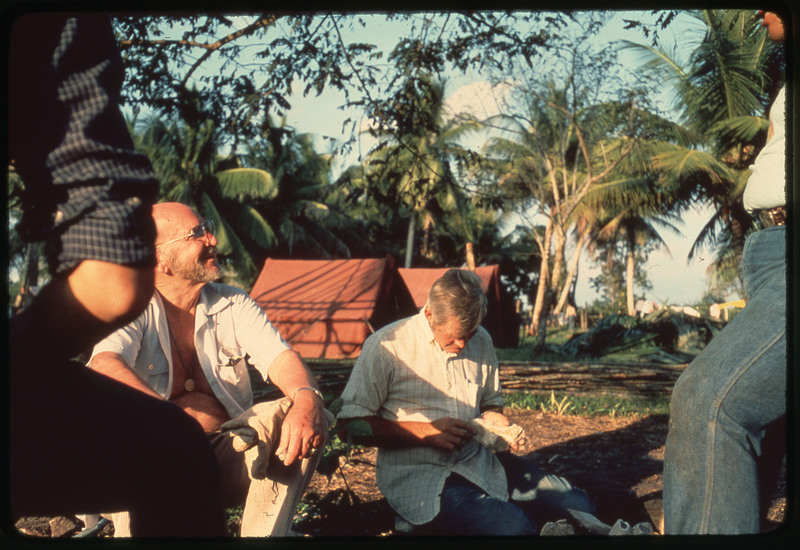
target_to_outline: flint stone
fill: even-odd
[[[540,532],[540,536],[564,536],[575,535],[575,528],[564,519],[554,522],[547,522],[542,528]]]
[[[72,535],[80,529],[78,522],[70,518],[64,517],[54,517],[49,521],[51,537],[67,537]]]

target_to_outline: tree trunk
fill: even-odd
[[[581,253],[590,234],[588,227],[581,235],[578,240],[575,253],[569,264],[567,277],[557,303],[554,310],[554,314],[559,314],[565,306],[570,294],[571,289],[577,276],[578,265]]]
[[[405,261],[404,268],[411,268],[413,252],[413,247],[415,231],[415,217],[414,212],[410,212],[409,223],[407,235],[407,240],[405,257]]]
[[[30,292],[32,287],[38,287],[39,271],[39,242],[31,242],[27,244],[26,257],[26,262],[25,275],[23,279],[23,283],[26,292]]]
[[[563,228],[559,225],[555,225],[553,233],[555,242],[553,267],[551,273],[550,290],[554,297],[558,293],[561,280],[564,263],[566,238]]]
[[[546,226],[544,240],[541,250],[541,264],[537,286],[537,291],[533,308],[531,325],[537,332],[540,325],[539,321],[542,315],[545,295],[549,283],[550,275],[549,269],[550,253],[550,246],[552,238],[553,226],[553,219],[550,217]]]
[[[626,294],[627,312],[629,316],[635,316],[634,291],[635,260],[634,241],[634,237],[631,229],[628,238],[628,246],[626,272]]]
[[[543,353],[545,349],[548,313],[550,308],[552,293],[548,290],[544,292],[541,300],[543,313],[539,318],[536,325],[537,329],[532,346],[532,353],[534,356]]]
[[[467,266],[470,271],[475,271],[476,264],[475,260],[474,247],[474,243],[470,242],[466,242],[466,260]]]

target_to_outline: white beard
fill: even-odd
[[[182,262],[172,254],[167,254],[165,258],[166,264],[173,273],[178,277],[196,282],[208,282],[217,280],[221,278],[222,274],[215,260],[211,267],[207,267],[198,260]]]

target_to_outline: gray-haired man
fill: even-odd
[[[566,517],[566,508],[594,512],[587,495],[562,478],[544,474],[529,461],[505,451],[518,451],[520,442],[510,439],[496,455],[474,437],[479,433],[477,424],[504,427],[511,425],[503,410],[498,364],[489,334],[479,325],[486,313],[486,299],[480,278],[468,270],[450,269],[432,285],[427,303],[418,315],[385,326],[367,339],[343,394],[343,407],[338,417],[349,422],[361,418],[369,424],[373,435],[358,441],[378,446],[377,483],[392,508],[421,533],[453,535],[535,535],[544,521]]]

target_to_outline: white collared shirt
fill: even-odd
[[[339,418],[355,418],[375,415],[394,421],[415,421],[430,422],[446,416],[467,420],[479,417],[483,407],[503,405],[497,361],[489,334],[481,327],[459,354],[447,353],[438,345],[424,313],[385,326],[366,340],[342,396],[343,404]],[[507,482],[503,468],[493,454],[474,440],[470,440],[459,450],[449,451],[427,447],[412,447],[400,449],[378,449],[376,470],[377,483],[391,507],[412,524],[422,524],[431,521],[439,511],[441,491],[447,476],[452,472],[458,473],[483,489],[492,497],[508,501]]]
[[[269,367],[277,356],[291,348],[268,319],[262,308],[243,290],[227,285],[209,283],[203,286],[196,308],[194,340],[200,365],[215,395],[226,409],[231,418],[237,417],[253,405],[252,389],[245,359],[267,380]],[[173,376],[172,355],[166,316],[160,295],[156,292],[145,310],[137,319],[108,336],[94,347],[92,356],[105,351],[113,352],[121,356],[127,365],[138,373],[156,393],[167,399],[172,392]]]

